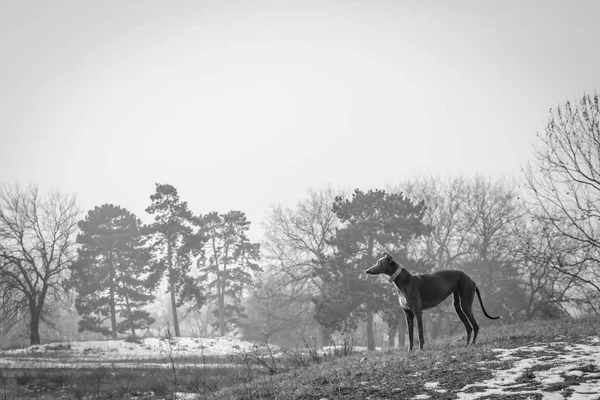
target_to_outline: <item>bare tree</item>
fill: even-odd
[[[519,243],[514,249],[515,254],[520,260],[520,266],[521,284],[526,295],[526,307],[524,311],[525,319],[540,318],[554,318],[569,315],[569,311],[578,306],[578,299],[573,297],[574,293],[579,293],[580,289],[585,289],[576,277],[580,271],[581,265],[571,274],[562,273],[562,269],[567,264],[572,250],[569,246],[573,243],[566,237],[547,229],[534,215],[525,223],[515,224],[513,232]]]
[[[279,273],[266,272],[259,279],[260,285],[255,289],[247,300],[248,317],[244,325],[245,330],[245,336],[257,340],[264,339],[262,334],[267,333],[280,344],[288,346],[297,345],[299,341],[311,339],[315,332],[316,324],[313,317],[314,310],[309,294],[312,293],[311,282],[307,280],[292,281],[289,276]]]
[[[476,177],[468,184],[466,207],[466,217],[472,227],[468,240],[471,251],[468,262],[462,266],[469,271],[481,289],[490,299],[486,301],[492,311],[503,313],[509,317],[524,307],[523,295],[519,282],[519,260],[514,251],[517,241],[513,233],[513,227],[516,223],[524,218],[525,210],[519,199],[516,185],[501,180],[495,181],[488,178]]]
[[[405,193],[413,199],[424,200],[427,207],[425,212],[424,221],[435,228],[429,235],[421,237],[417,241],[422,256],[431,261],[436,263],[436,267],[441,269],[454,268],[456,264],[470,252],[468,238],[473,226],[473,222],[468,220],[465,215],[466,211],[467,191],[469,183],[463,176],[444,180],[437,177],[424,178],[407,181],[401,184],[396,191]]]
[[[515,222],[525,216],[525,211],[517,200],[518,196],[515,185],[511,185],[501,181],[493,181],[489,178],[475,177],[467,189],[466,204],[466,217],[471,227],[470,236],[471,234],[470,244],[473,255],[479,260],[486,263],[493,259],[503,258],[510,254],[512,234],[511,228]]]
[[[79,211],[74,197],[67,197],[54,190],[46,197],[40,197],[38,188],[32,184],[25,190],[18,186],[0,185],[0,287],[2,291],[2,317],[29,316],[30,344],[40,344],[40,322],[44,320],[49,297],[60,294],[68,268],[75,256],[77,223]]]
[[[339,222],[332,208],[336,193],[329,187],[321,189],[309,189],[307,198],[300,200],[294,209],[281,204],[273,205],[263,224],[265,239],[261,246],[263,253],[263,258],[268,264],[265,270],[271,281],[271,294],[275,283],[280,287],[276,291],[280,298],[276,301],[281,301],[286,304],[295,303],[298,313],[292,321],[281,321],[286,323],[304,325],[308,322],[313,323],[311,299],[322,296],[327,290],[326,283],[320,277],[327,266],[327,256],[331,255],[332,249],[328,242]],[[324,327],[320,327],[320,339],[322,344],[327,343],[328,332]],[[273,318],[282,318],[282,316],[273,314]]]
[[[538,141],[534,148],[534,161],[524,170],[525,186],[531,200],[531,209],[544,224],[544,228],[564,237],[572,242],[569,246],[571,250],[560,267],[562,273],[573,276],[582,284],[587,285],[588,291],[581,297],[591,299],[588,305],[594,309],[593,303],[600,295],[600,287],[597,283],[600,279],[600,271],[597,267],[600,260],[600,124],[600,101],[598,95],[584,95],[575,103],[568,102],[551,111],[544,133],[538,135]],[[596,292],[591,298],[590,290]]]

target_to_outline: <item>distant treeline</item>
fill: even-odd
[[[40,333],[74,329],[62,320],[76,321],[78,333],[89,332],[115,338],[122,334],[138,337],[152,326],[169,324],[175,335],[224,335],[237,330],[250,339],[270,338],[284,344],[312,341],[327,345],[332,334],[350,334],[371,348],[385,340],[389,346],[404,342],[404,326],[395,293],[385,281],[364,276],[364,272],[385,250],[413,273],[426,273],[441,269],[462,269],[472,276],[481,290],[487,309],[510,322],[598,313],[599,283],[600,159],[600,114],[597,96],[583,95],[575,104],[568,103],[551,111],[544,133],[538,135],[531,162],[524,168],[521,182],[497,180],[475,175],[444,179],[433,177],[409,180],[390,187],[347,192],[330,187],[312,188],[296,205],[273,204],[263,222],[263,241],[259,244],[247,239],[250,223],[242,211],[195,213],[180,199],[176,187],[157,183],[146,210],[154,221],[147,225],[125,208],[110,204],[99,205],[82,216],[74,198],[55,191],[42,196],[36,186],[0,185],[0,339],[27,331],[31,345],[46,339]],[[454,333],[461,325],[448,306],[428,311],[425,319],[432,336]],[[167,310],[153,308],[158,302],[168,303]]]

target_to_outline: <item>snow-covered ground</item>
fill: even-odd
[[[512,349],[496,349],[499,360],[515,360],[512,369],[497,371],[492,379],[465,387],[457,399],[469,400],[476,399],[494,394],[528,395],[541,394],[543,399],[556,400],[568,398],[572,400],[595,400],[600,398],[600,338],[590,338],[586,344],[571,344],[564,342],[554,342],[546,344],[540,344]],[[463,392],[473,386],[481,387],[482,391],[467,393]]]
[[[61,342],[30,346],[26,348],[0,351],[0,367],[25,368],[44,368],[53,367],[62,368],[96,366],[100,363],[108,363],[119,362],[118,367],[138,367],[142,364],[149,367],[168,361],[173,358],[178,360],[178,365],[185,363],[187,359],[193,359],[193,364],[198,365],[204,358],[209,359],[209,364],[216,359],[226,360],[230,356],[246,352],[266,351],[266,349],[254,343],[230,337],[210,338],[202,338],[182,337],[169,339],[149,338],[142,339],[138,342],[122,340],[112,340]],[[277,354],[281,350],[276,346],[271,346],[271,350]]]
[[[557,338],[555,342],[533,344],[529,346],[509,349],[495,349],[497,360],[481,362],[480,367],[488,370],[493,374],[491,379],[467,385],[457,393],[455,398],[461,400],[472,400],[496,396],[528,396],[550,400],[568,399],[573,400],[585,400],[600,399],[600,337],[592,337],[583,343],[571,344]],[[177,365],[199,365],[204,357],[211,357],[205,367],[224,364],[211,364],[217,359],[227,362],[228,357],[247,352],[256,354],[267,350],[254,343],[232,337],[212,338],[197,338],[183,337],[168,339],[148,338],[138,341],[114,340],[52,343],[13,350],[0,351],[0,368],[66,368],[97,367],[105,363],[114,364],[120,368],[167,366],[171,358],[177,359]],[[448,391],[438,381],[424,384],[424,392],[413,399],[427,399]],[[497,361],[508,361],[513,363],[511,368],[498,370]],[[273,356],[281,356],[281,350],[276,346],[271,346]],[[320,350],[326,352],[333,352],[335,348]],[[366,350],[354,347],[354,351]],[[187,398],[181,393],[182,399]]]
[[[11,350],[0,350],[0,368],[93,368],[113,363],[120,368],[132,368],[166,366],[175,358],[178,366],[197,366],[201,363],[203,367],[224,366],[229,361],[233,363],[235,357],[243,353],[260,354],[269,353],[269,356],[280,357],[285,355],[278,346],[269,344],[269,349],[264,348],[264,344],[242,340],[232,335],[227,337],[211,338],[183,337],[167,339],[161,338],[146,338],[135,341],[121,339],[88,341],[57,342]],[[330,354],[367,351],[366,347],[353,346],[346,348],[341,344],[322,348],[318,351],[323,354]]]
[[[456,395],[456,399],[463,400],[470,400],[510,396],[527,396],[549,400],[595,400],[600,399],[600,337],[591,337],[583,344],[570,344],[563,341],[559,341],[510,349],[495,349],[498,360],[515,362],[510,369],[497,370],[490,365],[498,361],[490,361],[479,363],[484,369],[490,363],[489,369],[494,374],[491,379],[465,386]],[[424,386],[427,392],[414,397],[413,399],[427,399],[433,396],[433,392],[444,393],[444,389],[440,387],[439,382],[429,382]]]

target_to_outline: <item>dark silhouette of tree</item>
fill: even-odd
[[[150,196],[152,203],[145,211],[154,216],[154,222],[147,227],[149,238],[149,246],[152,255],[151,264],[157,279],[166,275],[170,295],[175,336],[180,336],[180,329],[177,308],[187,301],[194,300],[198,309],[206,300],[196,280],[191,274],[191,269],[196,258],[202,258],[203,244],[206,240],[198,224],[198,220],[188,208],[187,203],[180,200],[177,190],[172,185],[156,183],[156,193]]]
[[[260,268],[257,262],[260,257],[260,245],[249,241],[247,234],[250,224],[243,212],[239,211],[231,211],[225,214],[209,213],[202,218],[202,227],[208,239],[205,248],[206,257],[199,266],[200,272],[200,279],[209,299],[217,304],[216,315],[218,319],[217,325],[221,336],[226,334],[228,322],[236,326],[240,317],[244,315],[244,307],[241,302],[243,291],[253,285],[253,272],[259,272]]]
[[[77,223],[79,211],[74,197],[69,198],[56,191],[51,192],[47,197],[40,197],[37,186],[31,185],[25,190],[17,186],[1,185],[0,190],[0,286],[2,303],[0,310],[4,313],[9,312],[8,318],[18,315],[28,315],[29,321],[30,344],[40,344],[40,322],[45,320],[48,299],[52,296],[60,296],[63,291],[68,268],[75,256]]]
[[[113,339],[117,339],[117,333],[128,331],[135,337],[135,329],[145,329],[155,321],[142,308],[154,299],[152,292],[157,281],[148,281],[154,277],[150,272],[148,251],[144,248],[145,242],[141,221],[126,209],[108,203],[89,211],[85,219],[79,222],[80,233],[76,240],[81,246],[78,250],[78,259],[71,266],[71,283],[78,293],[75,303],[78,314],[83,317],[79,322],[79,331],[99,332],[106,335],[111,334]],[[110,329],[102,324],[110,318]]]

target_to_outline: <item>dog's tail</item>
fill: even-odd
[[[476,286],[476,292],[480,302],[481,308],[485,316],[490,319],[499,319],[500,317],[501,316],[495,317],[489,316],[485,309],[482,301],[479,289]]]

